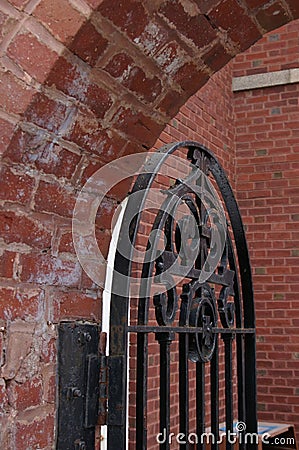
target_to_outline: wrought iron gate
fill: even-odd
[[[128,200],[119,237],[115,258],[111,300],[109,373],[107,421],[109,450],[123,450],[127,448],[127,402],[128,346],[131,335],[137,336],[136,373],[136,437],[134,447],[139,450],[147,450],[148,340],[153,333],[159,345],[160,361],[159,375],[160,393],[159,431],[166,439],[157,440],[156,448],[165,449],[171,448],[169,437],[171,430],[172,396],[170,386],[172,342],[178,337],[178,354],[179,432],[186,437],[190,431],[190,396],[189,375],[191,368],[196,370],[194,393],[196,399],[195,414],[197,443],[195,448],[188,439],[178,440],[180,449],[203,448],[202,436],[208,429],[215,437],[219,437],[221,420],[219,391],[220,375],[225,377],[225,428],[233,433],[235,420],[244,425],[238,429],[240,448],[256,448],[255,440],[242,439],[242,432],[255,433],[257,428],[256,406],[255,339],[255,320],[251,271],[245,235],[238,207],[226,175],[214,155],[200,144],[187,141],[166,146],[151,157],[136,181]],[[140,277],[137,311],[137,319],[133,324],[129,318],[134,246],[138,239],[142,210],[160,169],[164,164],[169,165],[168,172],[180,173],[179,177],[174,176],[172,185],[161,190],[164,200],[160,208],[155,208],[151,236],[148,240]],[[185,156],[190,165],[189,173],[181,173],[179,163],[173,165],[167,161],[175,152]],[[222,204],[225,210],[224,219],[228,226],[225,236],[220,211]],[[183,203],[185,212],[176,220],[175,213]],[[219,363],[220,352],[224,353],[223,375]],[[158,244],[164,232],[164,248],[159,251]],[[151,307],[155,310],[155,324],[150,318]],[[214,203],[216,189],[220,196],[219,202]],[[226,439],[226,449],[232,448],[232,442]],[[212,448],[218,448],[217,439],[212,442]],[[209,402],[205,402],[208,388]],[[129,239],[123,239],[127,232]],[[209,369],[209,382],[206,376]]]

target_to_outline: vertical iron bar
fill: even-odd
[[[160,433],[166,436],[166,441],[159,445],[160,450],[169,450],[170,448],[169,438],[170,430],[170,347],[171,343],[174,338],[174,333],[157,333],[156,338],[160,345]]]
[[[219,438],[219,350],[218,346],[219,344],[218,333],[216,336],[216,343],[214,352],[213,357],[211,361],[210,368],[210,374],[211,396],[211,430],[212,436],[213,442],[212,440],[211,450],[218,450],[219,446],[218,442]]]
[[[197,450],[205,450],[205,442],[203,442],[202,437],[205,430],[205,363],[201,362],[197,362],[196,365],[196,406],[197,428],[197,438],[198,436]]]
[[[245,392],[244,383],[245,373],[244,349],[244,335],[236,335],[237,359],[237,368],[238,390],[238,421],[246,423],[245,408]],[[239,450],[244,450],[245,446],[244,439],[241,438],[239,441]]]
[[[234,433],[233,426],[233,386],[232,355],[232,341],[233,337],[230,333],[229,335],[223,337],[225,349],[225,405],[226,427],[226,450],[232,450],[232,444],[230,439],[228,439],[228,433]]]
[[[179,335],[179,402],[180,424],[180,433],[183,433],[186,437],[186,444],[180,444],[180,450],[189,450],[189,445],[187,437],[189,432],[189,387],[188,364],[188,357],[189,337],[187,333]]]
[[[256,378],[256,347],[255,334],[246,334],[244,348],[245,346],[245,391],[246,413],[246,432],[251,433],[257,433],[257,422],[256,401],[257,397],[256,388],[256,383],[254,382]],[[246,450],[257,450],[257,443],[253,443],[249,442],[246,446]]]
[[[146,450],[147,444],[147,426],[146,422],[147,402],[147,376],[148,354],[148,335],[145,333],[137,333],[137,362],[136,385],[136,450]]]

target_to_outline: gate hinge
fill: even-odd
[[[99,425],[107,425],[108,401],[108,356],[103,356],[103,355],[99,357],[99,399],[98,422]]]

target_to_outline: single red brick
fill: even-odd
[[[111,199],[107,198],[104,198],[101,203],[97,212],[96,217],[96,226],[103,230],[111,230],[112,223],[112,219],[115,212],[117,206],[116,202]]]
[[[33,100],[25,114],[25,119],[36,124],[37,125],[50,131],[57,131],[62,125],[66,117],[67,110],[66,106],[62,103],[55,100],[51,99],[42,93],[38,93],[38,94],[34,96]]]
[[[254,42],[262,36],[258,29],[249,16],[245,14],[244,10],[237,2],[237,0],[224,0],[209,13],[209,17],[217,27],[220,27],[227,31],[231,39],[240,45],[241,50],[245,50],[247,48]]]
[[[101,4],[98,9],[101,14],[106,17],[129,36],[132,39],[139,37],[145,29],[148,22],[148,17],[146,12],[143,6],[139,1],[133,0],[128,0],[121,2],[118,0],[104,0]],[[115,13],[117,10],[117,14]]]
[[[54,416],[48,414],[44,417],[40,415],[40,408],[37,408],[35,420],[31,421],[21,421],[16,423],[15,432],[15,442],[16,448],[29,448],[43,448],[50,447],[55,439],[54,436]],[[31,410],[29,414],[31,418],[35,410]]]
[[[34,11],[34,16],[40,20],[46,28],[48,28],[53,34],[56,37],[64,43],[69,43],[76,34],[86,20],[80,13],[73,8],[67,0],[61,0],[58,2],[53,3],[46,0],[42,0],[37,6]]]
[[[13,134],[14,125],[2,119],[0,119],[0,155],[4,153],[8,146],[11,138]]]
[[[105,90],[96,84],[91,82],[87,88],[84,104],[96,115],[96,117],[100,119],[104,118],[105,114],[109,110],[113,103],[112,99],[109,93]]]
[[[158,77],[148,78],[145,73],[141,68],[134,66],[130,71],[125,79],[123,83],[126,87],[148,102],[153,102],[160,93],[162,88],[161,83]]]
[[[46,46],[38,41],[36,37],[31,34],[18,34],[8,47],[7,53],[13,60],[32,76],[42,83],[50,71],[55,62],[58,58],[58,54],[51,50]]]
[[[177,91],[171,90],[172,91],[168,91],[162,99],[158,106],[159,109],[169,117],[174,117],[177,112],[178,112],[180,107],[183,106],[189,97],[185,92],[181,93]]]
[[[125,141],[112,130],[103,130],[100,123],[92,117],[91,117],[86,113],[79,113],[74,123],[72,128],[68,134],[67,139],[75,143],[80,147],[99,156],[102,161],[109,161],[118,156],[125,145]]]
[[[14,263],[16,254],[17,253],[8,251],[4,251],[2,255],[1,253],[0,260],[0,277],[9,278],[13,279],[13,273]],[[0,229],[2,226],[2,224],[0,224]]]
[[[59,321],[65,319],[75,319],[98,320],[100,317],[100,299],[98,298],[96,293],[93,295],[89,295],[82,292],[74,291],[70,291],[66,292],[55,292],[54,301],[54,320]]]
[[[107,48],[108,42],[96,29],[89,21],[84,25],[83,25],[75,36],[69,47],[71,51],[72,51],[77,55],[83,60],[92,66],[96,64],[99,58],[104,52]]]
[[[69,187],[59,185],[58,183],[51,183],[43,181],[40,181],[38,188],[35,195],[35,209],[38,211],[45,211],[54,213],[64,217],[72,217],[73,211],[75,204],[76,199],[74,189]]]
[[[31,218],[27,217],[23,214],[19,215],[16,213],[7,211],[5,212],[0,212],[0,229],[1,235],[5,242],[10,243],[14,242],[26,244],[36,248],[45,249],[51,247],[51,233],[48,232],[47,228],[40,223],[35,222]]]
[[[16,291],[12,289],[4,288],[0,288],[0,308],[1,316],[7,320],[12,320],[21,319],[19,320],[37,319],[39,312],[43,299],[43,293],[36,289],[32,291]]]
[[[47,138],[42,130],[36,130],[35,134],[34,134],[18,129],[15,133],[9,145],[5,154],[11,161],[31,166],[46,173],[52,173],[59,177],[71,178],[81,158],[80,156],[58,145],[48,141]]]
[[[154,56],[160,48],[166,44],[170,40],[169,35],[169,31],[165,25],[163,27],[159,24],[155,22],[149,22],[146,27],[143,33],[138,37],[134,39],[134,43],[138,45],[143,51],[147,55]]]
[[[172,41],[166,45],[159,51],[155,57],[155,59],[160,67],[168,74],[172,75],[176,73],[179,68],[184,65],[187,55],[181,47],[176,41]]]
[[[190,40],[199,48],[201,48],[209,44],[216,36],[216,32],[211,26],[208,20],[202,15],[191,16],[186,12],[181,4],[176,0],[167,2],[159,8],[159,13],[161,14],[169,20],[175,27],[177,31],[186,37]]]
[[[257,12],[256,17],[261,26],[267,31],[269,31],[279,27],[286,23],[290,20],[288,16],[287,12],[283,7],[280,2],[275,2],[269,6],[261,9]]]
[[[134,64],[134,60],[131,57],[124,53],[117,53],[117,54],[113,56],[105,67],[104,70],[108,72],[112,77],[121,79],[121,80],[126,76],[126,72],[131,69]]]
[[[114,118],[115,128],[116,128],[137,140],[146,146],[147,148],[151,147],[164,126],[163,124],[158,123],[152,118],[144,115],[143,113],[126,108],[122,107],[117,113]]]
[[[206,65],[208,65],[213,71],[217,71],[224,66],[231,59],[231,55],[228,54],[224,48],[220,43],[217,43],[206,53],[202,56],[202,58]]]
[[[198,68],[192,63],[186,63],[183,67],[179,69],[174,78],[174,79],[182,88],[189,96],[193,94],[198,91],[200,87],[201,87],[208,81],[209,77],[206,73],[200,72]]]
[[[11,382],[8,389],[8,395],[10,404],[18,411],[22,411],[27,408],[34,406],[38,406],[41,402],[42,398],[42,392],[43,388],[42,383],[40,376],[37,376],[32,379],[28,380],[23,383],[18,383],[14,381]]]
[[[67,232],[62,234],[61,238],[60,236],[59,249],[59,253],[75,253],[75,250],[73,242],[73,235],[71,231],[69,231]]]
[[[3,165],[0,170],[0,200],[6,200],[24,204],[28,203],[30,201],[33,190],[35,183],[34,179],[27,175],[14,173],[13,170]]]
[[[22,270],[20,276],[21,281],[45,285],[54,286],[77,287],[79,284],[81,276],[81,268],[80,263],[59,258],[55,258],[48,255],[25,254],[20,257],[20,265],[22,266]]]
[[[26,109],[30,103],[34,94],[34,90],[23,82],[14,77],[11,73],[7,71],[8,72],[0,72],[0,105],[5,111],[14,113],[19,114],[23,114]]]

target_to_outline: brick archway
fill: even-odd
[[[43,0],[38,3],[24,0],[12,0],[2,4],[0,18],[2,25],[0,93],[0,151],[4,157],[0,182],[1,218],[1,232],[4,242],[1,255],[3,286],[1,291],[0,352],[5,348],[6,360],[0,358],[0,401],[4,409],[1,443],[3,448],[21,449],[24,441],[28,447],[36,444],[43,448],[53,443],[56,323],[61,320],[83,318],[98,321],[100,292],[82,272],[74,254],[71,236],[71,217],[77,191],[88,176],[104,163],[121,155],[150,148],[164,127],[191,95],[234,56],[254,43],[262,34],[299,16],[298,0],[212,0],[150,1],[78,0],[54,2]],[[108,200],[99,214],[99,237],[104,247],[109,245],[110,219],[118,199],[128,188],[124,187]]]

